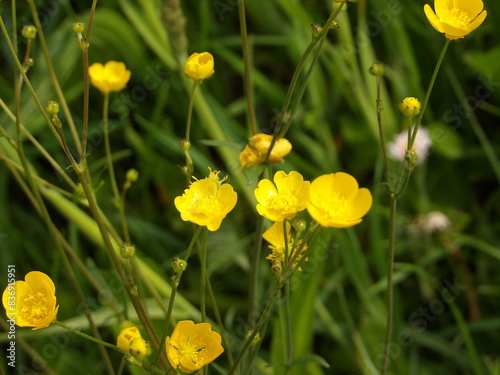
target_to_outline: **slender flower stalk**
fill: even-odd
[[[78,154],[81,154],[81,143],[75,123],[65,97],[63,93],[53,66],[50,56],[42,25],[36,9],[36,6],[34,0],[28,0],[28,4],[30,8],[37,31],[38,38],[40,42],[40,46],[47,66],[48,72],[52,82],[66,119],[73,139],[75,143]]]
[[[251,130],[254,135],[258,133],[258,126],[255,113],[255,109],[253,100],[253,96],[251,72],[251,65],[250,52],[246,22],[245,9],[245,0],[238,0],[238,10],[240,25],[240,31],[242,43],[242,50],[244,66],[244,87],[247,104],[247,108]]]
[[[341,3],[331,14],[325,24],[325,26],[315,38],[310,43],[301,57],[296,67],[286,94],[280,115],[279,121],[274,132],[274,136],[266,156],[267,161],[277,140],[285,135],[283,131],[287,122],[291,121],[288,115],[288,108],[290,104],[300,73],[309,55],[318,42],[325,38],[330,27],[330,26],[337,16],[342,10],[345,3]],[[307,82],[306,78],[305,82]]]
[[[423,101],[421,110],[419,115],[416,120],[416,122],[410,141],[408,145],[408,149],[411,150],[412,148],[419,128],[432,91],[441,65],[449,45],[451,40],[447,39],[439,57],[432,76],[426,93]]]
[[[167,336],[172,313],[175,300],[179,284],[188,261],[192,250],[194,246],[198,239],[200,233],[204,226],[198,226],[194,234],[186,251],[186,256],[185,254],[184,260],[176,259],[173,263],[177,262],[174,268],[174,274],[171,279],[172,281],[172,288],[169,300],[168,310],[165,319],[165,325],[162,336],[159,349],[153,362],[153,366],[155,366],[164,347],[165,340]]]
[[[203,235],[203,239],[200,251],[201,274],[200,287],[200,304],[201,318],[201,322],[206,322],[207,317],[206,316],[206,292],[207,274],[206,270],[207,266],[206,262],[207,260],[207,249],[208,229],[205,227]]]
[[[194,168],[192,159],[189,152],[190,146],[191,146],[190,137],[192,118],[194,104],[194,100],[196,91],[198,85],[198,81],[193,80],[188,108],[186,124],[186,130],[185,139],[181,141],[180,146],[184,151],[184,153],[186,160],[186,165],[183,169],[186,176],[186,182],[188,186],[193,173]]]

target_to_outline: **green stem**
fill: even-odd
[[[386,142],[383,129],[382,118],[381,114],[383,110],[383,106],[381,96],[381,81],[380,76],[376,76],[376,87],[377,85],[376,93],[377,97],[376,101],[377,111],[377,120],[380,140],[382,152],[384,163],[384,169],[386,177],[386,182],[391,185],[388,159],[386,147]]]
[[[286,331],[287,353],[286,355],[285,374],[289,374],[292,365],[293,355],[293,343],[292,326],[290,306],[290,280],[287,280],[285,284],[284,302]]]
[[[203,235],[203,242],[200,254],[201,271],[200,290],[200,302],[201,318],[201,322],[206,322],[206,284],[207,274],[206,270],[207,264],[206,266],[207,256],[207,249],[208,229],[205,227]]]
[[[70,131],[75,142],[78,154],[81,154],[81,144],[77,130],[70,110],[57,78],[49,53],[43,30],[35,5],[34,0],[28,0],[28,2],[33,18],[36,27],[41,49],[46,63],[48,71],[61,106],[64,112]]]
[[[113,200],[118,210],[120,218],[120,222],[124,238],[127,243],[131,241],[125,213],[124,201],[119,191],[114,168],[111,149],[109,135],[109,93],[104,93],[103,116],[103,127],[104,137],[105,155],[108,169],[109,177],[112,188],[113,196]]]
[[[381,375],[385,375],[387,371],[389,363],[388,361],[392,335],[393,321],[393,271],[394,263],[395,241],[395,223],[396,207],[398,196],[392,192],[390,200],[389,234],[389,252],[387,262],[387,310],[386,333],[382,364]]]
[[[252,256],[251,278],[249,296],[249,313],[248,318],[250,326],[254,326],[256,322],[255,310],[258,299],[259,272],[260,260],[262,249],[262,236],[264,229],[264,217],[259,215],[257,222],[256,235],[256,240],[252,251],[253,257]]]
[[[416,136],[422,120],[423,115],[427,106],[436,78],[445,55],[451,40],[447,39],[439,57],[432,76],[426,93],[422,104],[421,111],[416,121],[416,124],[409,143],[408,145],[408,149],[412,149]]]
[[[82,332],[75,329],[57,320],[54,323],[58,325],[64,329],[69,331],[87,340],[94,342],[112,349],[124,355],[128,353],[117,346],[101,340],[95,338]]]
[[[184,271],[182,271],[172,276],[172,288],[169,300],[168,308],[165,320],[165,325],[162,336],[159,349],[153,362],[153,366],[155,366],[158,360],[161,351],[163,350],[165,342],[167,336],[175,299],[180,281],[182,277]],[[200,233],[203,228],[202,226],[198,226],[196,230],[186,251],[186,255],[183,261],[188,262],[191,252],[198,238]]]
[[[283,128],[287,122],[292,121],[287,114],[291,99],[301,71],[309,55],[318,42],[325,38],[329,29],[331,24],[343,8],[344,3],[341,4],[330,16],[325,24],[325,26],[322,30],[310,43],[301,57],[294,72],[293,76],[286,94],[282,109],[280,113],[280,117],[273,136],[270,146],[266,155],[265,162],[268,160],[274,146],[279,136],[281,136]]]
[[[255,109],[253,99],[253,95],[251,73],[251,63],[250,58],[248,36],[246,23],[245,8],[245,0],[238,0],[238,6],[240,26],[240,31],[242,42],[242,50],[244,65],[244,84],[245,92],[247,103],[247,107],[250,125],[252,134],[258,134],[258,127],[255,113]]]

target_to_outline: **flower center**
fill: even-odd
[[[184,357],[195,364],[198,364],[199,360],[199,357],[198,359],[200,353],[203,349],[198,348],[196,344],[192,343],[186,343],[179,351],[181,357]]]
[[[270,195],[266,201],[265,205],[270,209],[276,210],[285,213],[293,212],[296,211],[297,202],[297,198],[293,195],[288,192],[281,192],[276,195]]]
[[[333,191],[331,196],[325,204],[323,208],[325,213],[331,221],[336,222],[342,222],[348,216],[349,210],[349,205],[347,200],[337,192]]]
[[[457,8],[452,8],[451,10],[447,11],[443,14],[442,14],[440,18],[441,22],[445,23],[458,29],[466,27],[471,21],[467,13]]]
[[[47,315],[49,311],[46,303],[44,294],[40,292],[34,293],[36,294],[31,294],[24,298],[22,307],[20,311],[24,316],[26,320],[31,321],[34,323],[37,323],[43,320]]]
[[[213,196],[209,195],[202,195],[194,192],[190,200],[190,204],[188,210],[194,213],[205,216],[209,215],[213,212],[215,208],[216,202]]]

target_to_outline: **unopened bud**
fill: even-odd
[[[317,38],[321,32],[322,31],[322,27],[318,25],[311,24],[312,36],[313,40]]]
[[[126,177],[127,181],[132,182],[138,181],[137,180],[139,175],[138,171],[134,169],[131,169],[126,172]]]
[[[417,152],[413,149],[409,150],[406,150],[405,155],[405,159],[408,163],[408,167],[407,167],[409,171],[413,170],[417,163],[418,156]]]
[[[185,139],[184,139],[180,141],[179,145],[181,149],[185,151],[189,149],[191,145],[191,142],[189,140]]]
[[[84,31],[85,25],[83,22],[76,22],[72,24],[72,28],[73,32],[78,33],[82,33]]]
[[[58,103],[53,101],[49,101],[46,105],[45,110],[48,115],[57,115],[57,114],[59,111],[59,105]]]
[[[28,25],[24,26],[21,32],[22,36],[27,39],[33,39],[36,37],[37,31],[36,27],[32,25]]]
[[[421,104],[419,100],[413,97],[407,97],[401,102],[399,107],[402,113],[407,117],[413,117],[419,114],[421,108]]]
[[[260,337],[260,333],[257,333],[250,344],[250,346],[254,346],[258,344],[261,338]],[[247,339],[253,334],[253,331],[249,331],[246,336],[246,340]]]
[[[374,76],[380,76],[384,74],[384,68],[382,64],[378,62],[374,62],[369,69],[369,73]]]
[[[172,268],[175,273],[179,273],[184,271],[187,267],[187,263],[185,260],[178,258],[176,258],[172,263]]]
[[[125,243],[120,250],[120,255],[123,257],[121,258],[127,259],[132,258],[135,254],[135,247],[131,244]]]

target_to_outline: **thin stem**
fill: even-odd
[[[388,360],[392,336],[393,320],[393,271],[394,263],[395,241],[395,223],[396,207],[398,196],[395,194],[391,194],[390,205],[389,230],[389,252],[387,262],[387,308],[386,335],[383,356],[381,375],[385,375],[387,371],[389,363]]]
[[[80,156],[82,164],[86,158],[88,134],[89,110],[89,74],[88,69],[89,65],[88,52],[88,48],[90,41],[90,35],[94,16],[97,3],[97,0],[94,0],[90,11],[89,18],[87,26],[85,38],[84,42],[86,43],[87,47],[82,49],[83,73],[84,86],[83,103],[83,111],[82,138],[81,154]]]
[[[292,326],[290,306],[290,280],[287,280],[285,284],[284,302],[286,331],[286,335],[287,349],[285,369],[285,374],[288,374],[290,370],[292,365],[293,355],[293,343]]]
[[[432,76],[425,96],[422,104],[421,111],[416,121],[416,124],[409,143],[408,145],[408,149],[412,149],[418,131],[422,120],[423,115],[427,106],[436,78],[445,55],[451,40],[447,39],[439,57]]]
[[[113,197],[113,201],[119,212],[121,228],[122,228],[122,233],[127,243],[131,241],[125,213],[124,201],[119,191],[114,168],[111,149],[109,135],[109,93],[104,94],[103,115],[103,126],[104,138],[105,154],[108,170],[110,182],[112,187]]]
[[[159,349],[153,362],[153,366],[155,366],[158,360],[160,353],[163,349],[168,332],[169,326],[170,321],[177,292],[178,287],[184,271],[180,271],[172,276],[172,288],[169,300],[168,308],[165,320],[165,325],[162,336]],[[189,257],[203,227],[199,225],[196,230],[186,251],[186,255],[183,261],[188,262]]]
[[[249,46],[245,12],[245,0],[238,0],[238,6],[240,26],[240,31],[242,43],[242,50],[244,65],[244,82],[245,94],[247,102],[247,108],[251,130],[253,134],[258,134],[258,126],[255,113],[255,109],[253,99],[253,95],[251,73],[250,51]]]
[[[379,131],[379,135],[380,141],[383,157],[384,163],[384,167],[386,178],[386,180],[389,185],[391,184],[390,179],[389,166],[387,153],[386,146],[386,142],[383,129],[382,118],[381,114],[383,110],[383,106],[381,96],[381,81],[380,76],[376,76],[376,87],[377,85],[376,93],[377,97],[376,101],[377,111],[377,119]]]
[[[194,104],[194,98],[196,89],[198,85],[198,81],[193,81],[193,84],[191,89],[189,105],[188,106],[187,118],[186,125],[186,133],[185,138],[188,142],[190,139],[190,134],[191,128],[192,116]]]
[[[58,325],[64,329],[69,331],[87,340],[94,342],[112,349],[122,354],[128,354],[127,352],[121,349],[117,346],[101,340],[95,338],[82,332],[75,329],[57,320],[53,323]]]
[[[206,266],[207,256],[207,249],[208,229],[205,227],[203,235],[203,241],[201,250],[200,255],[201,271],[200,290],[200,304],[201,318],[201,322],[206,322],[206,284],[207,274],[206,270],[207,264]]]
[[[28,0],[28,2],[33,18],[36,27],[41,49],[44,56],[44,59],[47,65],[48,72],[51,79],[59,101],[67,120],[70,131],[75,142],[78,154],[81,154],[81,144],[77,130],[70,110],[57,78],[49,53],[48,48],[41,23],[35,5],[34,0]]]
[[[188,108],[186,124],[186,132],[185,139],[181,143],[181,147],[184,151],[184,153],[186,160],[186,165],[183,169],[186,176],[186,184],[189,185],[193,171],[193,162],[189,152],[190,146],[191,146],[190,141],[190,137],[192,118],[194,103],[196,89],[198,85],[198,81],[193,81],[193,84],[191,90],[189,103]]]
[[[274,146],[279,137],[283,136],[282,131],[285,124],[291,120],[288,115],[288,108],[290,104],[293,93],[301,71],[310,53],[317,43],[319,41],[326,37],[328,31],[332,23],[343,8],[344,4],[343,1],[338,8],[332,13],[326,22],[325,26],[319,34],[311,41],[298,63],[293,75],[285,97],[278,124],[275,129],[272,141],[266,155],[265,162],[268,160]]]
[[[256,239],[252,252],[253,256],[252,259],[251,276],[249,296],[249,313],[248,318],[250,326],[254,326],[256,322],[255,310],[258,299],[258,287],[260,279],[259,278],[259,270],[260,260],[262,249],[262,236],[264,229],[264,217],[259,215],[257,222],[256,235]]]

